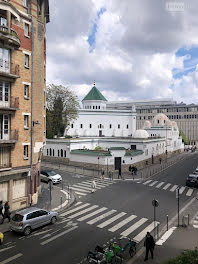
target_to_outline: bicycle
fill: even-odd
[[[114,254],[113,250],[107,249],[106,250],[103,248],[97,245],[94,252],[90,251],[88,252],[87,259],[88,263],[94,263],[101,264],[99,263],[108,264],[120,264],[122,263],[122,259],[121,257]]]
[[[123,255],[126,250],[129,249],[129,253],[130,257],[133,257],[136,253],[136,242],[132,240],[129,237],[128,241],[124,247],[121,244],[121,240],[119,240],[119,243],[115,242],[112,245],[111,243],[110,249],[112,248],[113,251],[115,255],[117,255],[121,257],[122,259],[123,257]]]

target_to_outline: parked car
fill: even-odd
[[[31,233],[31,231],[42,226],[50,223],[54,225],[57,220],[58,214],[57,212],[48,211],[34,207],[30,207],[16,212],[11,218],[10,226],[11,230],[22,233],[27,236]]]
[[[196,174],[191,174],[187,177],[186,182],[186,186],[190,187],[194,187],[197,188],[198,186],[198,175]]]
[[[41,181],[49,183],[50,180],[51,182],[52,180],[53,184],[59,183],[63,180],[62,179],[61,175],[57,174],[57,173],[51,170],[41,170],[40,177]]]

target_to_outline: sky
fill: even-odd
[[[168,1],[162,0],[58,0],[49,0],[50,8],[50,21],[47,25],[47,82],[68,87],[81,99],[86,95],[93,86],[94,79],[96,82],[96,86],[109,101],[144,100],[170,98],[178,102],[193,103],[198,104],[198,5],[197,0]]]

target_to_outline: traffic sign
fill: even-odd
[[[152,202],[152,204],[154,207],[158,207],[159,205],[158,199],[157,201],[155,198]]]

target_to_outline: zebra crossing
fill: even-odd
[[[193,221],[193,226],[194,228],[198,228],[198,214],[197,214]]]
[[[91,185],[92,185],[92,180],[88,180],[78,183],[76,183],[70,186],[70,189],[74,191],[78,196],[80,198],[85,196],[90,193],[91,193],[92,189],[93,189]],[[96,185],[96,190],[101,190],[101,189],[109,186],[115,183],[117,183],[116,182],[108,180],[109,179],[103,179],[105,180],[99,179],[95,179]]]
[[[125,212],[118,212],[114,209],[109,209],[106,207],[100,207],[97,205],[93,205],[89,203],[78,202],[73,208],[68,210],[59,215],[64,222],[65,216],[69,220],[81,222],[85,222],[91,226],[95,225],[99,229],[105,229],[112,233],[116,232],[121,237],[130,237],[138,243],[143,240],[147,232],[152,232],[155,226],[159,225],[159,222],[154,222],[144,217],[141,218],[136,215],[130,215]]]
[[[193,193],[197,191],[195,189],[184,186],[181,186],[169,183],[164,182],[160,182],[156,180],[147,180],[143,182],[139,181],[135,183],[139,184],[143,183],[142,184],[147,186],[152,187],[163,190],[173,192],[178,188],[179,188],[179,195],[184,194],[189,197],[192,196]]]

